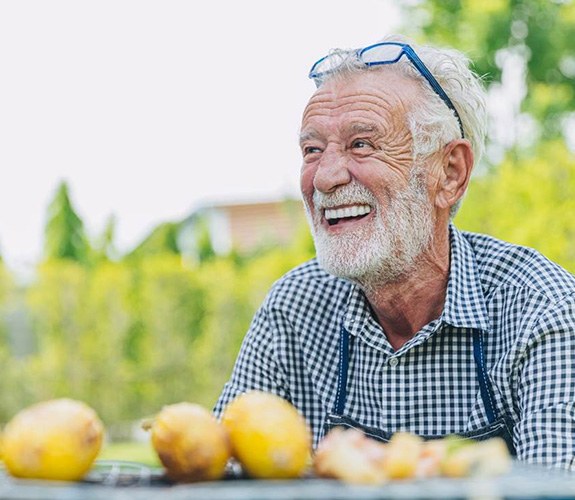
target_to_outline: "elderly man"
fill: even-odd
[[[399,429],[427,437],[457,434],[479,439],[501,436],[520,460],[575,469],[575,278],[532,249],[511,245],[488,236],[458,231],[451,222],[465,193],[474,164],[482,153],[486,124],[484,90],[460,52],[407,44],[396,36],[360,50],[332,52],[314,65],[310,74],[319,87],[304,110],[301,131],[301,188],[317,251],[317,258],[296,268],[277,281],[256,314],[245,339],[231,377],[215,407],[218,414],[235,395],[253,388],[273,392],[292,402],[304,415],[312,428],[315,445],[332,426],[357,427],[376,439],[386,440]]]

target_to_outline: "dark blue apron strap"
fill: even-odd
[[[477,372],[480,389],[480,393],[483,401],[487,417],[490,424],[496,421],[496,414],[493,395],[491,385],[489,382],[485,363],[483,343],[483,331],[477,328],[473,333],[473,351]]]
[[[481,397],[483,401],[487,417],[489,421],[489,426],[473,431],[458,433],[461,437],[482,440],[497,436],[504,439],[512,455],[516,456],[511,430],[512,426],[504,418],[497,418],[491,384],[489,383],[484,356],[483,341],[483,331],[474,329],[473,338],[473,351],[477,371]],[[384,442],[388,442],[393,433],[363,426],[347,417],[343,416],[343,412],[347,396],[347,381],[350,352],[350,344],[353,339],[342,324],[339,341],[339,355],[338,374],[336,398],[334,404],[332,414],[328,415],[324,429],[324,435],[335,426],[360,429],[370,437]],[[438,439],[446,436],[421,436],[425,439]]]
[[[333,413],[342,416],[347,396],[347,382],[349,359],[349,342],[350,338],[348,333],[343,324],[342,324],[339,337],[339,355],[338,374],[336,398],[333,409]]]

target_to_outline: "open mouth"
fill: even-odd
[[[326,208],[324,211],[324,216],[330,226],[343,222],[354,220],[358,220],[364,217],[371,212],[371,207],[368,205],[355,205],[339,208]]]

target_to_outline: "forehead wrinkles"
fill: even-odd
[[[340,92],[336,92],[337,89],[322,89],[311,98],[304,111],[302,123],[304,127],[313,122],[336,118],[342,120],[351,119],[355,121],[359,119],[377,124],[383,129],[387,129],[391,126],[397,126],[401,122],[406,123],[407,103],[400,93],[392,90],[388,92],[359,90],[351,91],[345,88]]]
[[[383,95],[379,96],[362,92],[358,92],[351,94],[339,95],[333,94],[321,95],[317,94],[312,97],[305,109],[304,117],[311,114],[334,114],[346,112],[358,111],[375,112],[392,110],[395,106],[394,100],[391,96]]]

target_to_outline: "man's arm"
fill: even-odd
[[[276,340],[273,333],[274,329],[264,304],[256,313],[249,329],[244,339],[238,356],[235,363],[230,380],[226,383],[214,409],[216,416],[220,417],[227,404],[240,394],[249,390],[260,390],[277,394],[285,399],[289,399],[288,391],[284,381],[282,368],[278,362],[275,348]]]
[[[523,351],[524,357],[520,367],[517,397],[522,418],[515,429],[515,438],[517,445],[518,458],[529,462],[557,466],[575,471],[575,297],[568,297],[547,310],[540,318],[532,336]]]

